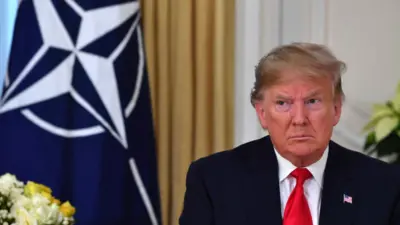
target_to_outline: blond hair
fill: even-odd
[[[262,91],[277,82],[282,78],[281,74],[284,70],[291,69],[301,71],[302,74],[312,77],[330,76],[333,82],[335,98],[339,97],[344,98],[344,93],[342,87],[342,83],[341,78],[346,68],[346,64],[336,58],[330,50],[326,46],[312,43],[291,43],[293,44],[284,45],[276,47],[268,54],[261,59],[255,69],[255,81],[254,86],[251,92],[251,102],[254,107],[256,102],[263,99]]]

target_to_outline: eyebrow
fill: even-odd
[[[274,97],[277,99],[282,99],[287,100],[292,99],[292,97],[287,95],[279,94],[278,94]]]
[[[317,96],[321,94],[321,89],[316,89],[318,90],[314,90],[309,93],[308,94],[304,96],[304,100],[305,99]],[[291,96],[280,93],[279,93],[274,97],[277,99],[289,100],[293,98],[292,96],[291,98]]]
[[[316,89],[318,90],[315,90],[306,95],[305,98],[315,97],[316,96],[321,94],[321,90],[320,89]]]

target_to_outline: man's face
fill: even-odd
[[[321,155],[327,146],[331,137],[334,126],[338,123],[341,112],[341,99],[335,100],[334,95],[332,81],[329,77],[309,78],[300,75],[292,71],[286,71],[281,74],[284,80],[268,88],[263,93],[264,100],[255,105],[259,119],[263,128],[268,130],[272,141],[278,151],[284,156],[302,158],[315,155]]]

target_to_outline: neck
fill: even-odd
[[[286,153],[280,154],[294,165],[294,166],[299,167],[306,167],[311,165],[318,161],[322,156],[324,152],[325,151],[318,151],[310,155],[306,155],[302,156],[295,155],[291,153]]]

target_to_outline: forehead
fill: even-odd
[[[265,90],[268,92],[275,95],[277,94],[298,95],[325,94],[333,94],[334,88],[333,81],[329,76],[319,75],[311,75],[298,72],[287,71],[280,74],[280,79]]]

